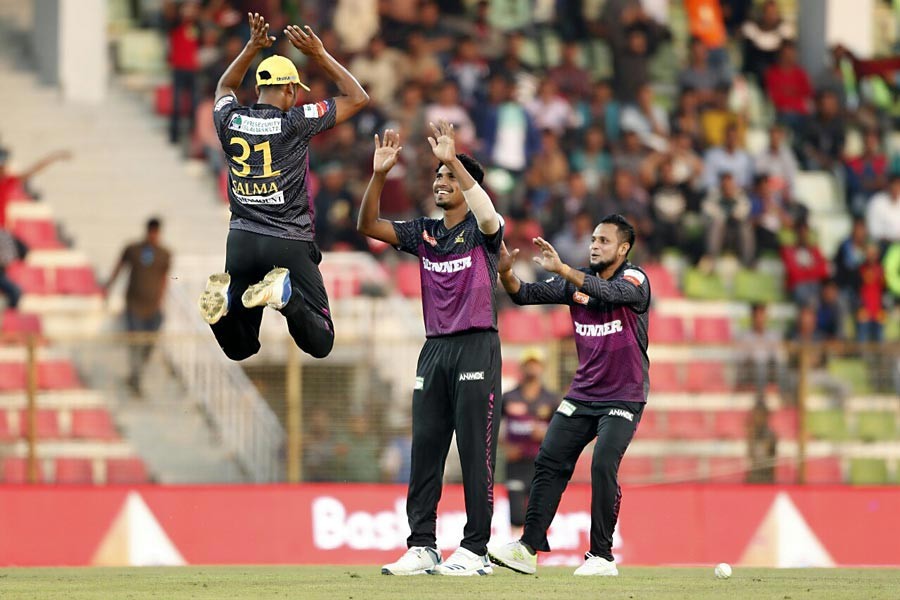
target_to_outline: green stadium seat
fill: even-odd
[[[751,303],[771,303],[780,302],[783,298],[782,278],[769,273],[741,269],[736,275],[734,281],[734,293],[735,299]]]
[[[807,431],[811,437],[822,440],[841,441],[847,439],[848,435],[843,411],[839,410],[823,410],[819,411],[808,411],[806,414],[806,425]]]
[[[857,415],[856,437],[864,441],[887,441],[896,439],[897,430],[895,414],[890,411],[875,411],[871,412],[862,412]]]
[[[872,387],[867,367],[865,363],[862,359],[850,358],[834,358],[829,361],[827,368],[829,374],[843,382],[849,383],[855,394],[867,394],[872,392]]]
[[[683,288],[685,296],[692,299],[703,300],[723,300],[728,298],[728,294],[723,281],[716,274],[707,274],[698,269],[689,269],[684,273]]]
[[[889,483],[887,464],[885,459],[873,458],[852,458],[850,462],[849,483],[856,485],[882,485]]]

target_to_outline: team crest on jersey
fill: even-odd
[[[437,244],[437,240],[433,237],[426,231],[423,231],[422,236],[423,240],[429,244],[434,248]]]
[[[307,104],[303,105],[304,116],[308,118],[321,118],[327,113],[328,107],[328,103],[325,101],[321,101],[314,104]]]
[[[573,295],[573,301],[579,304],[586,305],[589,303],[589,296],[577,290]]]
[[[460,236],[457,236],[454,243],[458,244],[463,243],[465,243],[465,240],[463,235],[458,235]]]

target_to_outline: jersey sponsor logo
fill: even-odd
[[[621,319],[599,324],[585,324],[574,322],[576,334],[586,337],[603,337],[613,333],[622,332],[622,328]]]
[[[327,101],[321,101],[314,104],[307,104],[303,105],[304,116],[308,118],[321,118],[328,112],[328,105]]]
[[[233,195],[237,201],[243,204],[257,204],[276,205],[285,203],[283,191],[279,191],[274,194],[266,196],[247,196],[239,194],[233,191]]]
[[[250,196],[270,195],[278,192],[278,188],[275,182],[264,183],[254,182],[244,182],[232,180],[232,191],[236,194]]]
[[[567,416],[571,416],[576,411],[577,407],[573,404],[567,400],[563,400],[556,411]]]
[[[219,111],[229,104],[235,101],[234,96],[228,95],[219,99],[214,108],[214,113]]]
[[[640,271],[636,269],[626,269],[623,274],[623,279],[639,287],[643,284],[646,279],[645,274]]]
[[[280,118],[259,118],[242,115],[234,115],[229,124],[229,129],[246,133],[253,135],[265,135],[280,134],[282,131],[282,122]]]
[[[626,410],[615,408],[609,410],[609,416],[615,416],[624,418],[630,421],[633,421],[634,415]]]
[[[474,372],[461,372],[458,381],[483,381],[485,377],[484,376],[484,371]]]
[[[453,273],[467,269],[472,267],[472,260],[470,256],[467,256],[462,258],[450,261],[436,262],[431,261],[423,257],[422,262],[425,270],[438,273]]]
[[[422,236],[423,240],[429,244],[434,248],[437,244],[437,240],[433,237],[426,231],[423,231]]]
[[[573,301],[579,304],[586,305],[589,303],[589,296],[580,291],[576,291],[573,295]]]

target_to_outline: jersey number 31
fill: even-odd
[[[231,156],[232,160],[240,166],[240,171],[234,167],[230,168],[234,174],[241,177],[246,177],[250,176],[251,170],[251,165],[246,162],[251,153],[251,148],[249,144],[245,139],[238,137],[232,137],[229,142],[232,145],[240,146],[241,150],[241,155]],[[280,174],[280,170],[276,171],[272,171],[272,159],[270,143],[268,141],[253,145],[253,151],[261,152],[263,156],[263,170],[261,175],[252,176],[252,177],[265,178],[276,176]]]

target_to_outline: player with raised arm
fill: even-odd
[[[611,215],[603,219],[592,234],[589,268],[575,269],[562,262],[554,247],[540,237],[533,239],[541,254],[533,260],[553,276],[544,282],[524,283],[511,271],[518,249],[509,254],[503,245],[499,267],[501,283],[516,305],[563,304],[570,306],[579,365],[570,388],[554,414],[537,457],[522,539],[489,550],[491,561],[521,573],[535,573],[537,562],[536,551],[550,551],[546,535],[582,450],[596,438],[591,469],[592,484],[590,550],[575,575],[617,576],[618,572],[611,549],[621,501],[621,492],[617,478],[619,465],[641,419],[649,391],[648,319],[651,291],[647,275],[626,260],[635,239],[634,229],[621,215]]]
[[[292,44],[327,73],[342,95],[296,107],[301,87],[308,90],[300,80],[296,67],[287,57],[275,55],[262,60],[256,72],[258,103],[242,107],[234,94],[258,52],[274,43],[263,16],[249,13],[251,39],[218,81],[213,116],[217,132],[229,162],[228,187],[231,215],[224,272],[211,275],[199,300],[200,315],[210,324],[218,342],[229,359],[243,360],[259,351],[258,334],[265,305],[280,311],[287,320],[289,331],[298,347],[316,358],[327,356],[333,347],[334,331],[325,287],[318,266],[322,256],[314,240],[314,216],[307,191],[309,138],[353,116],[368,103],[368,96],[354,77],[327,52],[310,27],[289,26],[283,31]]]
[[[441,121],[427,140],[439,162],[432,187],[435,203],[443,212],[442,219],[422,218],[395,223],[379,218],[379,202],[388,171],[396,164],[400,149],[398,133],[387,129],[382,140],[375,136],[374,172],[362,200],[357,227],[360,232],[419,258],[426,340],[419,356],[413,393],[411,469],[406,508],[411,532],[407,540],[408,550],[399,560],[381,568],[385,575],[414,575],[430,573],[455,576],[486,575],[493,573],[487,554],[493,510],[493,488],[501,386],[501,361],[495,300],[498,262],[504,224],[482,187],[483,169],[471,156],[456,154],[453,127]],[[461,461],[467,519],[460,547],[443,563],[436,541],[437,508],[441,493],[445,463],[454,431]]]

